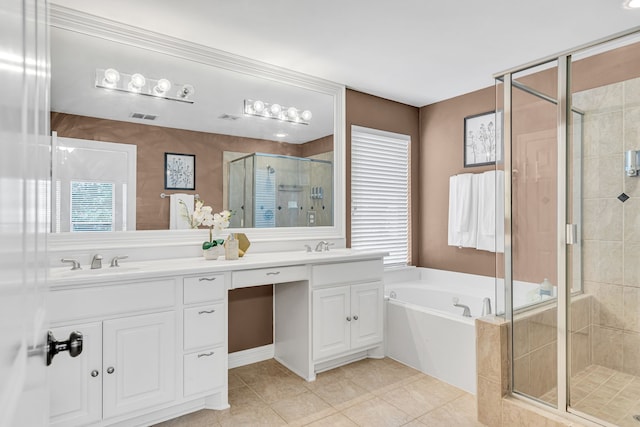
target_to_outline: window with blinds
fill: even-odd
[[[115,208],[114,183],[109,183],[78,181],[71,181],[71,231],[114,231],[114,214]]]
[[[410,136],[356,126],[352,126],[351,141],[351,247],[355,249],[383,249],[390,254],[383,259],[386,267],[407,265],[409,261],[409,156]]]

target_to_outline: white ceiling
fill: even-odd
[[[640,9],[624,9],[622,0],[456,0],[315,0],[272,0],[266,1],[244,0],[108,0],[54,0],[57,4],[219,49],[343,84],[354,89],[415,106],[422,106],[492,85],[494,73],[638,26],[640,22]]]

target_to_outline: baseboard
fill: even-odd
[[[275,352],[274,345],[272,344],[249,349],[228,354],[228,368],[230,369],[266,360],[274,358]]]

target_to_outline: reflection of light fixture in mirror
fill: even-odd
[[[288,136],[288,134],[283,132],[277,132],[279,133],[275,133],[274,136],[279,138],[283,138],[287,136]]]
[[[112,68],[109,68],[104,71],[103,83],[106,87],[113,88],[116,86],[120,79],[120,73],[116,70]]]
[[[624,3],[624,7],[628,9],[635,9],[640,8],[640,0],[626,0]]]
[[[186,84],[182,86],[182,88],[178,91],[177,96],[180,98],[186,101],[188,101],[189,97],[193,95],[195,92],[195,90],[193,86],[189,84]]]
[[[142,88],[146,85],[146,80],[145,78],[142,74],[136,73],[131,76],[128,86],[128,87],[131,92],[135,92],[137,93],[141,92]]]
[[[634,176],[638,176],[640,172],[640,150],[628,150],[625,154],[625,169],[626,175],[630,177]]]
[[[159,79],[153,90],[155,95],[160,96],[164,96],[171,88],[171,83],[169,80],[162,78],[164,79]]]
[[[132,75],[120,72],[113,68],[106,69],[96,69],[95,87],[141,95],[149,96],[194,104],[193,95],[196,92],[193,86],[189,84],[183,84],[177,85],[181,88],[175,96],[171,95],[169,91],[176,84],[165,78],[155,79],[147,78],[138,72]]]
[[[285,107],[276,103],[271,104],[263,101],[247,99],[244,102],[244,114],[258,117],[275,119],[288,122],[308,125],[312,117],[312,113],[308,110],[300,110],[295,107]]]

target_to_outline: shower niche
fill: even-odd
[[[277,227],[300,227],[329,226],[333,224],[333,166],[332,161],[261,153],[255,153],[230,161],[228,171],[228,209],[233,212],[230,227],[270,228]]]

